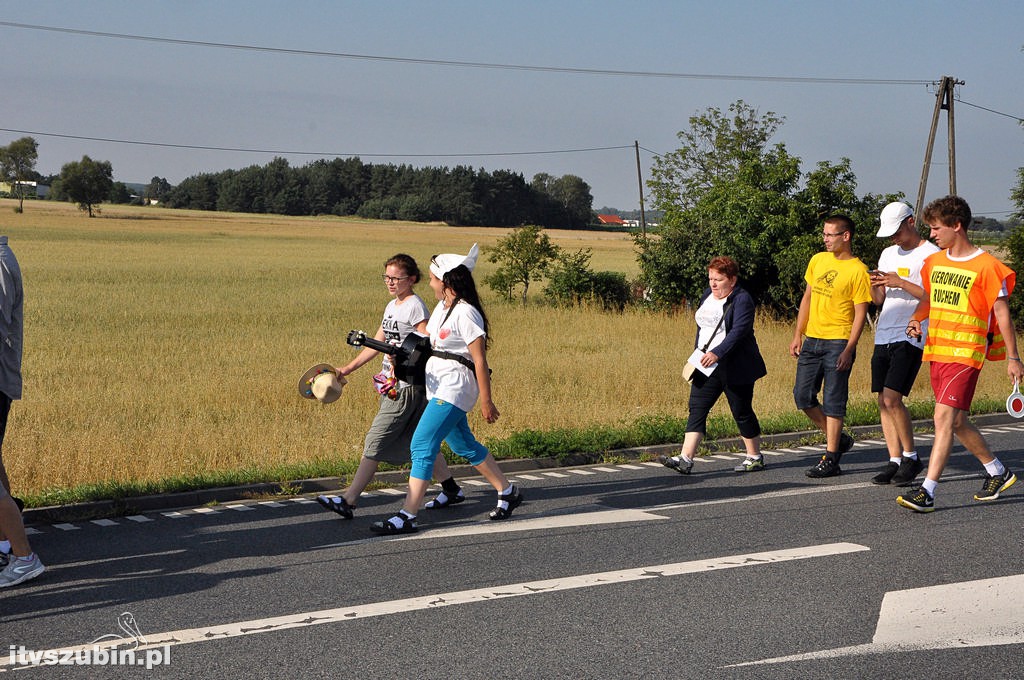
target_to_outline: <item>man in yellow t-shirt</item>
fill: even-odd
[[[812,257],[805,272],[806,288],[801,301],[790,352],[798,361],[794,392],[795,403],[826,436],[826,453],[815,466],[806,471],[807,477],[824,478],[841,474],[839,463],[842,454],[853,446],[853,438],[843,430],[848,398],[849,375],[856,357],[856,346],[863,329],[871,299],[869,278],[865,264],[851,253],[855,226],[848,216],[836,214],[825,219],[822,233],[825,251]],[[822,400],[818,401],[818,391],[822,390]]]

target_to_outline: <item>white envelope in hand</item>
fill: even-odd
[[[695,368],[706,376],[710,376],[718,366],[718,362],[716,362],[709,367],[705,367],[701,364],[701,360],[705,352],[704,352],[698,348],[693,351],[687,361],[695,367]]]

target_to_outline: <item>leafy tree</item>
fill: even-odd
[[[146,199],[160,203],[166,203],[173,188],[166,178],[154,176],[151,180],[149,184],[145,187],[143,197]]]
[[[127,204],[131,202],[132,198],[131,192],[125,183],[120,181],[113,183],[107,200],[112,203],[117,204]]]
[[[1010,297],[1010,306],[1012,317],[1018,330],[1024,327],[1024,295],[1019,287],[1024,276],[1024,167],[1017,169],[1017,182],[1011,191],[1010,197],[1017,209],[1010,219],[1021,220],[1010,232],[1005,241],[1005,246],[1009,254],[1007,263],[1018,275],[1018,288]]]
[[[574,253],[560,252],[547,271],[548,281],[544,296],[555,305],[578,305],[585,302],[596,302],[606,309],[620,311],[630,302],[631,290],[624,274],[610,271],[595,272],[590,269],[589,264],[592,254],[591,249],[580,249]]]
[[[489,262],[500,264],[496,273],[485,278],[485,282],[497,293],[510,301],[516,286],[522,286],[521,303],[525,305],[530,282],[541,280],[550,263],[559,255],[561,249],[552,243],[547,234],[542,233],[542,228],[534,224],[516,229],[504,238],[498,240],[495,246],[487,250]]]
[[[657,304],[670,306],[697,299],[707,284],[707,263],[716,255],[729,255],[739,263],[742,281],[757,302],[787,315],[795,312],[804,288],[803,273],[810,256],[821,250],[820,224],[827,215],[838,212],[847,213],[859,227],[853,252],[871,264],[885,243],[875,238],[872,226],[883,203],[875,196],[857,197],[856,179],[846,158],[837,163],[822,162],[804,177],[800,169],[800,159],[789,154],[783,143],[769,144],[784,120],[770,112],[762,116],[741,100],[730,105],[728,115],[715,108],[690,118],[690,128],[678,134],[683,147],[656,160],[649,183],[656,209],[664,211],[659,234],[635,237],[647,296]]]
[[[592,197],[589,185],[579,177],[574,175],[564,175],[558,179],[546,173],[537,173],[531,182],[531,186],[539,195],[542,205],[542,217],[545,224],[571,229],[587,227],[593,220]]]
[[[23,182],[30,181],[35,175],[34,168],[38,158],[38,145],[34,138],[26,136],[12,142],[5,147],[0,147],[0,180],[10,184],[12,195],[19,199],[18,213],[22,212],[25,192]]]
[[[66,163],[61,170],[61,181],[64,194],[82,210],[88,211],[89,217],[93,217],[93,207],[99,204],[105,199],[109,197],[113,184],[112,175],[112,164],[108,161],[95,161],[85,154],[81,161]]]

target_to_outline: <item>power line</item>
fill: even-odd
[[[998,115],[1013,119],[1020,124],[1024,124],[1024,118],[1005,113],[989,108],[968,102],[958,98],[957,101],[962,104],[969,106],[992,113]]]
[[[288,155],[383,158],[448,158],[547,155],[593,152],[633,148],[633,145],[625,145],[569,149],[502,152],[450,153],[419,154],[415,153],[347,153],[316,151],[303,151],[210,146],[156,142],[85,136],[3,128],[0,131],[18,134],[110,143],[169,148],[267,154]]]
[[[96,31],[0,21],[0,27],[6,27],[78,35],[169,44],[306,56],[452,67],[510,70],[588,75],[735,81],[859,85],[928,85],[934,83],[933,79],[890,79],[805,77],[797,76],[765,76],[730,74],[716,74],[580,68],[570,67],[482,62],[401,57],[272,47],[253,45],[192,40]]]

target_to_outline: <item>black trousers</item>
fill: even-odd
[[[709,412],[723,393],[726,395],[731,411],[742,437],[750,439],[761,435],[761,430],[758,419],[752,408],[752,402],[754,383],[737,385],[726,384],[721,377],[722,372],[717,370],[709,376],[696,372],[689,399],[689,412],[686,431],[706,434],[706,423]]]

